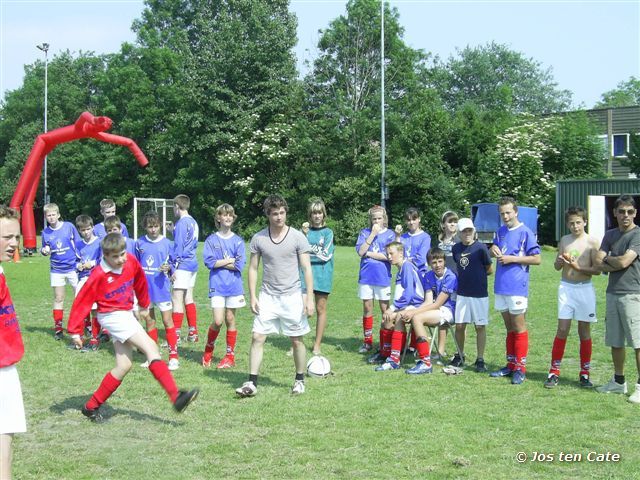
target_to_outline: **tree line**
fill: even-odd
[[[264,225],[260,204],[268,193],[281,193],[289,202],[294,225],[304,221],[308,198],[319,196],[326,202],[338,243],[351,244],[367,221],[366,210],[380,202],[380,3],[375,0],[349,0],[345,14],[333,20],[319,37],[318,54],[303,79],[298,77],[294,52],[297,21],[286,0],[147,0],[141,17],[134,22],[135,44],[124,43],[116,54],[60,53],[49,62],[48,129],[72,124],[83,110],[110,117],[114,122],[113,132],[134,139],[151,161],[148,169],[141,171],[125,150],[88,139],[60,146],[48,156],[49,194],[69,218],[81,213],[98,214],[98,202],[105,197],[113,198],[128,221],[133,197],[171,197],[183,192],[192,198],[192,213],[207,232],[213,229],[213,213],[218,203],[229,202],[239,214],[236,230],[247,237]],[[436,232],[441,213],[449,209],[468,216],[471,203],[495,200],[505,194],[513,194],[521,204],[539,207],[541,241],[553,241],[554,184],[557,179],[603,177],[603,149],[585,112],[553,115],[571,109],[571,92],[557,88],[551,69],[497,42],[462,48],[446,60],[406,45],[398,10],[385,5],[385,97],[388,203],[394,223],[408,206],[420,207],[427,230]],[[44,62],[26,65],[23,86],[7,93],[0,107],[0,201],[9,201],[36,135],[42,132]],[[610,91],[603,101],[629,101]]]

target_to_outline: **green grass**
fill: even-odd
[[[52,339],[51,301],[47,258],[24,258],[21,264],[3,264],[25,336],[26,355],[19,365],[28,420],[28,432],[14,437],[14,476],[18,479],[95,479],[328,478],[636,478],[640,454],[634,440],[640,432],[637,421],[639,410],[620,395],[605,395],[579,389],[577,380],[579,365],[577,331],[574,325],[567,345],[560,386],[552,391],[543,388],[556,326],[556,291],[560,275],[552,269],[553,252],[543,252],[543,266],[533,267],[528,321],[530,334],[527,381],[521,386],[512,386],[507,379],[493,379],[469,369],[453,378],[439,372],[414,379],[400,371],[377,373],[356,352],[361,342],[361,303],[356,297],[358,258],[352,248],[341,247],[336,250],[335,286],[329,301],[329,320],[323,352],[331,361],[335,375],[325,379],[308,378],[306,395],[294,398],[289,394],[294,372],[292,359],[285,355],[290,343],[283,337],[271,337],[266,345],[257,398],[237,399],[233,390],[247,378],[251,323],[248,308],[238,315],[237,368],[226,371],[203,370],[199,363],[203,343],[183,345],[181,367],[174,375],[180,387],[201,387],[201,397],[182,415],[174,414],[165,395],[147,371],[135,366],[115,395],[103,407],[108,421],[99,425],[88,422],[78,411],[114,362],[111,346],[96,353],[79,354]],[[609,350],[604,345],[604,292],[607,277],[596,277],[599,321],[594,327],[593,381],[597,384],[608,382],[612,372]],[[505,331],[499,315],[492,311],[486,358],[491,368],[503,366]],[[590,451],[619,453],[622,460],[616,463],[558,462],[559,452],[584,454]],[[200,330],[203,335],[210,320],[207,298],[207,271],[202,267],[196,291]],[[555,454],[555,462],[515,462],[517,452]],[[468,329],[467,359],[475,360],[475,333]],[[628,354],[627,370],[630,386],[635,383],[635,368]],[[223,335],[217,343],[216,360],[224,347]]]

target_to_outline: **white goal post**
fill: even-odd
[[[174,199],[152,198],[144,198],[134,197],[133,222],[133,238],[137,240],[140,235],[144,235],[145,231],[142,225],[142,220],[146,212],[151,211],[156,211],[160,216],[162,228],[162,233],[166,238],[168,230],[172,235]]]

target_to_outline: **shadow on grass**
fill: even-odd
[[[100,408],[100,412],[103,418],[102,423],[109,421],[113,417],[120,415],[125,415],[136,421],[152,421],[175,426],[180,426],[181,422],[170,420],[153,415],[146,414],[131,410],[119,408],[115,409],[107,404],[103,404]],[[60,415],[64,414],[68,410],[74,411],[81,415],[81,409],[87,400],[88,396],[74,396],[66,399],[61,402],[55,403],[48,409],[53,413]]]

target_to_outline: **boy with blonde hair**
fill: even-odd
[[[106,198],[100,201],[100,212],[103,217],[103,221],[95,225],[94,230],[95,235],[100,239],[104,238],[108,232],[106,230],[104,225],[104,221],[109,217],[116,215],[116,206],[115,201],[109,198]],[[127,238],[129,237],[127,229],[125,225],[121,221],[121,232],[124,237]]]

